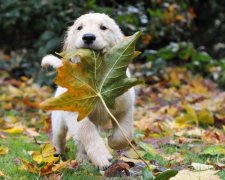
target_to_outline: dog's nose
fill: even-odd
[[[85,44],[92,44],[93,42],[96,38],[97,37],[93,34],[91,33],[88,33],[84,34],[82,38]]]

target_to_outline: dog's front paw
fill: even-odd
[[[86,162],[90,161],[89,160],[86,153],[82,152],[77,152],[76,158],[79,163]]]
[[[94,148],[87,151],[87,154],[93,164],[100,169],[103,170],[105,169],[111,164],[110,161],[112,158],[112,156],[105,147],[103,148],[104,147],[99,148],[101,147],[98,148]]]
[[[41,64],[42,67],[46,67],[51,66],[54,68],[58,68],[62,66],[63,65],[61,60],[55,56],[51,55],[45,55],[47,56],[43,57]]]
[[[84,147],[81,143],[81,142],[75,140],[75,141],[77,145],[77,153],[76,157],[77,161],[81,163],[84,162],[88,162],[89,160],[87,156],[87,152],[86,154]]]

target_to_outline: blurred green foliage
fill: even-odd
[[[116,0],[107,1],[101,0],[89,0],[85,1],[79,0],[42,0],[38,1],[14,0],[0,0],[0,68],[6,69],[13,75],[17,77],[24,75],[34,77],[38,83],[51,83],[52,72],[47,72],[43,73],[40,69],[40,62],[42,57],[49,53],[59,52],[62,47],[63,41],[67,27],[71,25],[76,18],[85,13],[92,12],[101,12],[106,13],[116,20],[126,35],[130,35],[138,30],[142,30],[143,34],[138,48],[144,53],[137,61],[143,63],[149,60],[153,65],[148,75],[160,72],[160,70],[169,64],[184,65],[194,72],[201,72],[203,75],[215,78],[221,85],[225,84],[224,66],[225,46],[225,11],[224,12],[225,3],[218,0],[213,1],[207,0],[203,2],[199,0],[142,0],[138,1],[134,0],[126,0],[122,1]],[[219,67],[221,70],[214,70]],[[218,71],[217,76],[215,72]]]
[[[218,83],[221,87],[225,87],[225,58],[222,58],[218,60],[213,59],[207,52],[196,49],[194,47],[192,43],[183,42],[177,43],[173,43],[173,42],[168,45],[168,46],[161,48],[156,51],[153,50],[145,51],[145,55],[150,63],[151,65],[152,73],[152,75],[159,75],[160,73],[164,73],[164,72],[160,70],[165,68],[167,66],[174,64],[186,67],[189,70],[194,74],[201,74],[205,77],[211,78],[212,79]]]

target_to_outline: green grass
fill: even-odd
[[[225,170],[223,170],[217,173],[217,175],[219,175],[221,179],[221,180],[225,180]]]
[[[10,179],[44,179],[43,177],[39,177],[39,175],[38,174],[34,174],[24,171],[20,169],[21,165],[18,161],[17,158],[22,158],[31,161],[30,155],[26,152],[31,151],[38,151],[40,150],[40,146],[34,142],[34,140],[25,136],[21,135],[10,135],[5,139],[0,139],[0,144],[5,147],[9,147],[9,151],[7,155],[0,156],[0,170]],[[86,163],[88,164],[82,165],[76,170],[71,170],[67,169],[63,171],[64,177],[63,175],[63,179],[68,180],[76,178],[77,179],[94,179],[100,176],[98,169],[93,166],[90,163]],[[66,158],[69,159],[75,159],[76,157],[76,147],[75,143],[71,140],[70,139],[67,143],[67,148],[68,146],[69,150],[66,154]],[[42,135],[36,139],[39,141],[45,141],[47,140],[47,136],[43,134],[40,134]],[[4,179],[2,178],[0,177],[0,179]]]
[[[17,160],[17,158],[22,158],[31,161],[31,158],[27,151],[39,151],[40,147],[33,139],[23,135],[8,135],[6,139],[0,139],[0,145],[10,148],[8,154],[0,156],[0,170],[10,179],[41,179],[39,180],[45,179],[37,174],[33,174],[26,171],[20,170],[21,164]],[[178,147],[174,145],[163,145],[161,148],[164,153],[168,155],[176,153],[180,153],[184,159],[184,163],[188,165],[192,162],[205,163],[209,160],[212,162],[217,162],[218,157],[212,156],[206,156],[200,155],[201,144],[195,144],[195,146],[191,147],[187,144]],[[101,178],[101,174],[99,173],[98,169],[89,163],[87,163],[79,166],[77,170],[72,170],[66,169],[62,171],[63,175],[63,180],[69,180],[78,179],[89,180],[97,179]],[[156,160],[160,166],[165,167],[169,164],[169,161],[165,159],[159,154],[154,154],[146,153],[144,157],[147,160]],[[76,159],[76,151],[77,151],[75,143],[71,139],[67,143],[68,151],[66,154],[66,159]],[[40,134],[42,135],[37,138],[38,141],[47,141],[48,137],[44,134]],[[224,170],[217,173],[221,178],[223,180],[225,180],[225,172]],[[197,148],[198,153],[195,148],[193,153],[193,147]]]
[[[179,147],[172,145],[166,145],[162,146],[162,148],[165,154],[171,154],[171,155],[175,153],[180,153],[184,159],[184,163],[187,164],[191,164],[191,162],[193,162],[207,164],[208,161],[215,163],[218,161],[218,157],[216,156],[211,156],[201,155],[200,152],[201,152],[200,149],[202,148],[199,148],[199,152],[193,152],[193,148],[197,147],[202,145],[197,143],[192,149],[188,144],[185,144]],[[222,170],[218,172],[217,175],[219,175],[222,180],[225,180],[225,170]],[[224,158],[224,156],[219,157],[222,158]],[[163,162],[162,159],[161,162]],[[194,151],[196,151],[195,149]]]
[[[20,170],[20,164],[18,164],[16,158],[21,158],[29,160],[31,160],[30,156],[27,153],[27,151],[30,151],[39,150],[39,145],[36,144],[26,137],[24,136],[19,135],[15,135],[13,136],[9,136],[5,139],[0,139],[0,144],[9,148],[9,150],[8,154],[0,157],[0,170],[3,171],[4,174],[10,178],[8,179],[16,179],[19,177],[22,179],[34,179],[38,178],[38,175],[33,174]]]

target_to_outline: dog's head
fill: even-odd
[[[86,14],[79,17],[69,29],[66,36],[64,46],[64,50],[72,50],[82,48],[86,48],[105,52],[121,40],[124,36],[117,24],[116,25],[115,21],[105,14],[97,13],[89,13],[91,14]]]

